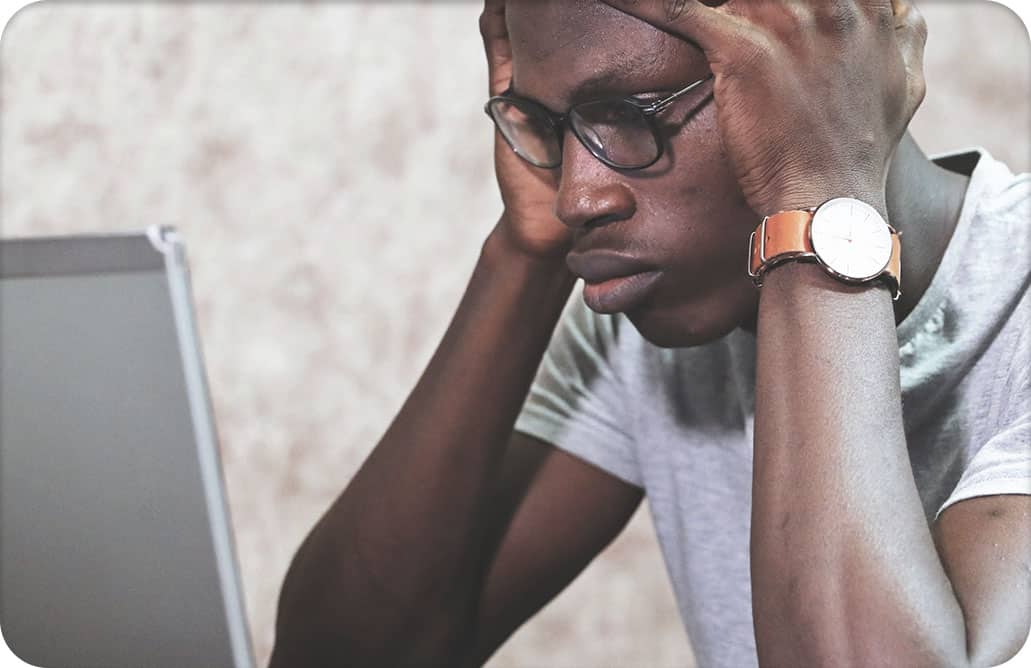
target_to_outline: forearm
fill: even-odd
[[[759,655],[762,665],[960,665],[966,658],[963,616],[936,552],[912,475],[902,419],[897,342],[891,297],[884,287],[850,287],[833,280],[815,265],[790,262],[769,272],[762,290],[758,318],[756,400],[751,544],[753,607]]]
[[[536,261],[512,251],[496,232],[485,244],[465,294],[435,355],[389,429],[340,497],[325,514],[299,550],[285,582],[280,605],[279,636],[292,628],[310,651],[312,644],[330,643],[319,656],[373,659],[400,658],[418,634],[463,627],[473,610],[485,555],[486,521],[506,442],[574,281],[561,260]]]

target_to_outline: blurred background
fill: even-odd
[[[0,231],[5,237],[139,229],[154,222],[176,225],[187,242],[248,613],[257,657],[263,666],[271,650],[277,597],[289,560],[308,530],[349,480],[400,406],[443,333],[487,234],[501,211],[491,163],[492,127],[480,108],[486,96],[486,73],[477,26],[479,3],[150,4],[42,3],[21,10],[3,33],[0,145]],[[681,666],[693,663],[644,504],[624,534],[564,593],[513,637],[488,664],[494,666]],[[919,142],[931,153],[980,144],[1019,172],[1030,169],[1028,31],[1009,10],[984,0],[941,2],[920,2],[930,28],[926,68],[929,94],[912,127]]]

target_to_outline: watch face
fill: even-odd
[[[876,209],[861,201],[850,198],[840,198],[828,201],[817,209],[812,221],[810,234],[813,248],[820,260],[834,272],[846,278],[857,280],[866,280],[878,276],[888,266],[892,251],[891,230]]]

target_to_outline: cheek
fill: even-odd
[[[691,182],[696,186],[690,190],[699,192],[712,209],[734,214],[748,208],[744,195],[739,186],[720,138],[715,105],[709,101],[690,121],[682,130],[668,140],[667,145],[673,170],[681,173],[681,183]]]
[[[749,210],[721,142],[715,106],[711,99],[700,106],[680,111],[680,115],[667,118],[662,130],[664,137],[664,153],[661,159],[649,172],[666,187],[667,191],[675,195],[678,202],[688,201],[693,209],[702,206],[715,213],[722,213],[719,218],[738,217]]]
[[[647,202],[651,242],[666,260],[669,280],[661,294],[650,304],[630,317],[650,341],[665,346],[696,345],[723,335],[754,314],[758,296],[746,273],[748,238],[759,221],[745,201],[722,147],[713,111],[700,112],[682,131],[668,140],[668,155],[656,166],[662,168],[653,179],[642,182],[639,203]]]
[[[715,118],[715,107],[710,103],[693,116],[680,130],[666,140],[664,155],[639,183],[639,205],[643,205],[654,224],[650,226],[654,237],[660,237],[669,257],[675,263],[678,258],[695,266],[706,265],[706,272],[726,277],[724,265],[729,258],[746,255],[747,241],[757,222],[738,185],[722,147]],[[683,249],[676,253],[668,253],[669,248]]]

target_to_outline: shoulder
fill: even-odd
[[[932,160],[941,167],[960,174],[969,175],[971,179],[966,199],[965,206],[971,208],[970,216],[991,220],[1002,218],[1024,226],[1031,225],[1028,215],[1031,204],[1031,172],[1016,173],[1005,163],[997,159],[982,146],[933,156]]]

